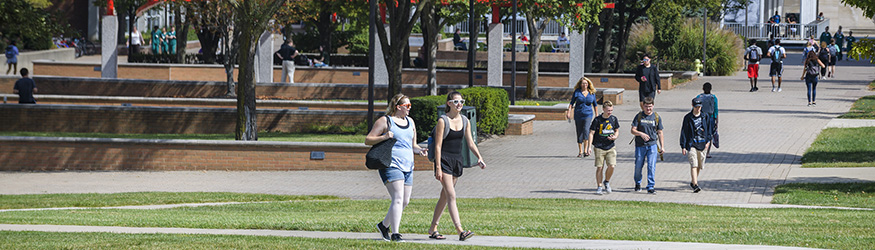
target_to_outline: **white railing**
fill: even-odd
[[[732,31],[749,39],[767,40],[773,37],[788,40],[803,40],[813,36],[816,40],[818,37],[818,28],[821,23],[815,22],[808,24],[787,24],[783,23],[779,24],[765,23],[749,23],[747,26],[742,23],[724,23],[724,29]]]
[[[565,31],[565,28],[556,21],[551,21],[547,26],[542,36],[558,36],[560,33]],[[447,33],[454,33],[457,28],[461,31],[460,32],[465,34],[469,33],[469,26],[467,20],[460,23],[453,25],[449,25],[445,27],[444,32]],[[524,33],[529,34],[526,24],[524,19],[517,19],[517,29],[516,33],[519,35]],[[502,20],[503,25],[504,23],[503,30],[505,36],[511,34],[511,25],[512,20]],[[488,27],[488,22],[481,22],[480,33],[485,33]]]

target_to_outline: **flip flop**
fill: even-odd
[[[443,235],[436,231],[432,233],[427,237],[431,239],[442,240],[446,239]]]
[[[577,156],[578,158],[582,157],[583,154],[578,154]]]
[[[474,233],[470,231],[467,230],[461,233],[460,232],[460,236],[459,240],[461,241],[465,241],[467,239],[471,237],[473,237]]]

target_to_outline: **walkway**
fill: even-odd
[[[774,186],[790,181],[834,182],[875,181],[875,167],[850,169],[800,169],[800,158],[820,131],[834,118],[845,112],[857,98],[874,93],[865,91],[867,83],[875,78],[873,66],[838,66],[839,77],[821,82],[818,89],[818,107],[806,107],[805,84],[797,78],[802,72],[801,66],[788,63],[785,70],[786,79],[781,93],[769,92],[768,77],[760,76],[760,92],[750,93],[745,71],[726,77],[707,77],[664,92],[657,97],[656,111],[661,115],[665,128],[666,160],[658,163],[656,177],[657,195],[632,191],[633,157],[634,148],[630,144],[629,125],[638,108],[636,91],[625,91],[626,103],[615,107],[615,114],[621,121],[621,134],[618,145],[618,165],[611,183],[615,193],[602,196],[595,195],[593,158],[578,158],[573,125],[563,121],[536,121],[533,136],[505,136],[489,140],[479,145],[487,163],[486,170],[468,168],[456,187],[460,198],[510,197],[515,198],[557,198],[626,200],[743,206],[768,204],[771,200]],[[233,172],[212,171],[208,172],[0,172],[0,194],[83,193],[101,193],[151,191],[191,192],[237,192],[306,195],[333,195],[358,199],[386,199],[386,192],[375,171],[357,171]],[[689,187],[689,166],[678,145],[678,136],[683,115],[689,111],[691,99],[700,92],[704,79],[714,84],[714,93],[719,97],[721,148],[712,150],[713,158],[709,159],[700,177],[701,193],[692,193]],[[629,248],[740,248],[751,249],[757,246],[736,246],[692,243],[577,240],[476,236],[469,244],[563,248],[575,247],[624,249]],[[430,171],[415,172],[413,198],[437,198],[440,186],[434,180]],[[313,232],[297,232],[256,230],[197,231],[201,229],[169,229],[184,233],[271,234],[285,233],[291,236],[309,237]],[[41,230],[123,231],[127,230],[147,232],[160,229],[141,229],[58,226],[45,225]],[[330,233],[331,237],[374,239],[374,234]],[[416,243],[424,239],[425,235],[404,235]],[[24,225],[2,225],[0,229],[13,228],[25,231]],[[769,67],[764,65],[760,75],[767,75]],[[798,56],[787,61],[799,60]]]

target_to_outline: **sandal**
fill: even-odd
[[[462,241],[464,241],[469,238],[473,236],[474,234],[473,232],[469,231],[465,230],[467,231],[465,231],[461,233],[460,234],[459,240]]]
[[[443,235],[436,231],[432,233],[427,237],[431,239],[442,240],[446,239]]]
[[[576,156],[579,158],[583,156],[583,155],[584,154],[580,153]]]

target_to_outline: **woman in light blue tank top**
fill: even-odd
[[[401,93],[393,97],[387,110],[387,115],[378,119],[366,138],[365,144],[373,145],[391,138],[397,139],[392,150],[392,162],[388,168],[379,170],[379,174],[390,195],[391,203],[385,219],[376,225],[384,240],[389,241],[402,241],[399,229],[402,212],[408,203],[412,192],[412,176],[414,165],[413,154],[427,155],[427,150],[418,146],[416,142],[416,129],[414,121],[408,117],[411,107],[409,98]],[[392,235],[388,234],[391,228]]]

